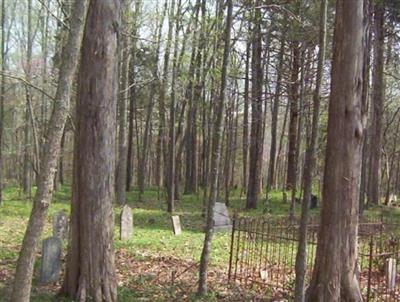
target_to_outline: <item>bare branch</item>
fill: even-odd
[[[18,80],[19,81],[26,85],[27,85],[37,90],[49,98],[53,100],[55,99],[54,97],[49,94],[41,88],[33,84],[24,78],[20,76],[4,73],[0,73],[2,75],[9,78]]]

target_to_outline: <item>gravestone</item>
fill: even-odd
[[[173,231],[176,236],[181,234],[182,231],[181,230],[180,217],[178,215],[175,215],[171,216],[173,228]]]
[[[386,259],[386,277],[387,287],[390,292],[396,288],[396,277],[397,273],[396,268],[396,259],[391,258],[387,258],[389,259]]]
[[[228,210],[225,203],[220,202],[216,202],[214,206],[214,213],[213,217],[214,223],[214,230],[217,231],[228,231],[232,229],[232,224],[231,219],[230,219]]]
[[[53,236],[43,240],[42,249],[42,257],[40,275],[40,283],[44,284],[56,282],[59,280],[61,268],[61,238]]]
[[[59,239],[64,240],[68,238],[68,233],[69,225],[68,216],[65,210],[60,211],[54,215],[53,220],[53,236],[56,237],[61,238]]]
[[[390,194],[389,199],[389,205],[394,204],[392,203],[397,203],[397,195],[393,194]]]
[[[120,235],[120,239],[123,240],[129,240],[131,237],[133,233],[133,222],[132,209],[127,205],[125,205],[122,210],[121,215]]]
[[[266,270],[260,270],[260,276],[261,280],[265,281],[268,280],[268,271]]]

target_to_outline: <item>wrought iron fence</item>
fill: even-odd
[[[298,221],[289,221],[288,219],[235,217],[233,221],[228,278],[232,282],[266,294],[278,296],[287,301],[292,299],[295,277],[295,261],[298,244],[298,238],[299,226]],[[382,218],[374,221],[362,221],[359,225],[359,255],[358,259],[359,273],[359,279],[362,292],[365,301],[400,301],[400,275],[396,269],[400,261],[400,225],[384,221]],[[314,262],[317,242],[318,220],[312,219],[308,225],[307,240],[307,283],[310,278]]]

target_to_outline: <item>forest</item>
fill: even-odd
[[[37,301],[117,302],[132,301],[193,301],[400,302],[400,0],[0,0],[0,301],[22,302]]]

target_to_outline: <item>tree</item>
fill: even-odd
[[[374,8],[374,28],[373,57],[372,86],[372,124],[370,128],[371,139],[370,144],[370,172],[368,185],[369,189],[368,200],[369,203],[378,204],[380,199],[379,186],[379,181],[380,161],[382,149],[382,123],[384,107],[384,93],[385,89],[384,84],[384,16],[385,10],[384,1],[376,1]]]
[[[117,300],[117,289],[115,272],[113,238],[114,227],[113,202],[115,197],[114,184],[116,135],[115,130],[116,123],[117,53],[117,26],[119,19],[120,2],[116,0],[110,1],[99,0],[90,2],[82,47],[82,56],[79,74],[78,97],[76,107],[77,120],[76,124],[73,187],[71,209],[71,236],[68,251],[66,274],[62,291],[69,296],[80,301],[90,300],[96,302],[103,301],[112,302]]]
[[[297,175],[297,142],[298,138],[297,135],[298,127],[299,111],[298,107],[299,95],[299,79],[298,79],[300,67],[300,46],[298,41],[294,39],[291,43],[292,52],[291,73],[289,97],[290,102],[289,103],[290,113],[288,139],[288,156],[287,169],[286,190],[290,190],[295,189],[296,185]]]
[[[277,138],[279,106],[280,96],[281,92],[282,80],[283,69],[285,48],[285,33],[284,31],[281,40],[280,48],[278,58],[279,62],[277,68],[277,77],[275,90],[272,109],[271,135],[270,158],[268,170],[267,189],[267,193],[273,188],[274,184],[275,176],[276,160]]]
[[[252,116],[251,121],[250,144],[249,157],[249,175],[247,193],[247,198],[246,209],[257,208],[257,202],[260,188],[263,142],[263,122],[262,95],[263,67],[261,57],[262,53],[261,32],[261,10],[259,7],[261,2],[257,1],[254,8],[254,19],[252,41],[252,93],[251,100],[252,108],[251,112]]]
[[[0,205],[2,204],[3,198],[3,151],[4,121],[4,110],[5,88],[5,77],[4,75],[6,67],[6,57],[5,59],[6,53],[5,46],[6,42],[5,31],[5,0],[2,0],[1,5],[1,44],[0,48],[1,64],[1,75],[0,82],[1,80],[0,86],[1,84],[0,91]]]
[[[338,0],[336,4],[336,10],[333,53],[331,76],[331,92],[329,106],[328,128],[323,189],[323,203],[321,213],[321,221],[314,270],[310,286],[307,292],[307,301],[344,301],[349,302],[362,301],[356,271],[358,216],[358,204],[360,177],[361,150],[363,131],[363,118],[361,110],[363,52],[363,1],[356,1]]]
[[[58,80],[58,84],[54,100],[54,108],[49,125],[47,136],[48,138],[45,145],[40,173],[36,192],[31,213],[19,256],[15,275],[13,291],[11,300],[15,302],[28,302],[30,299],[32,277],[37,246],[44,226],[48,208],[52,199],[54,176],[56,171],[60,150],[60,145],[68,112],[73,80],[78,62],[84,20],[86,13],[87,1],[75,0],[71,16],[70,28],[67,41],[62,50],[62,62],[60,69]]]
[[[129,94],[128,80],[128,76],[130,57],[130,44],[129,27],[128,22],[130,1],[126,0],[122,0],[123,11],[121,19],[122,23],[122,29],[119,36],[120,65],[119,72],[120,81],[119,85],[118,104],[118,156],[116,174],[116,198],[118,203],[122,204],[126,203],[127,164],[127,136],[126,131],[127,109],[127,102]]]
[[[222,129],[224,105],[227,79],[227,72],[229,60],[231,41],[230,37],[231,33],[232,19],[232,0],[226,0],[227,12],[224,35],[224,48],[221,72],[221,80],[218,100],[215,103],[213,136],[212,137],[212,148],[210,172],[210,189],[207,207],[206,226],[206,232],[200,261],[199,276],[199,284],[197,292],[198,296],[204,296],[207,292],[207,275],[210,251],[213,234],[213,218],[214,206],[217,199],[218,191],[218,182],[221,156],[222,134]],[[223,0],[218,3],[222,6]]]
[[[296,272],[295,295],[295,300],[300,302],[304,301],[304,289],[307,259],[307,231],[308,219],[313,181],[313,172],[314,172],[317,159],[317,151],[320,113],[320,94],[323,72],[324,61],[325,57],[326,37],[327,2],[327,0],[322,0],[320,10],[319,50],[315,89],[313,96],[313,110],[311,132],[311,139],[308,147],[306,151],[306,156],[304,166],[304,193],[302,205],[301,219],[299,233],[299,243],[296,258],[296,264],[295,268]]]

